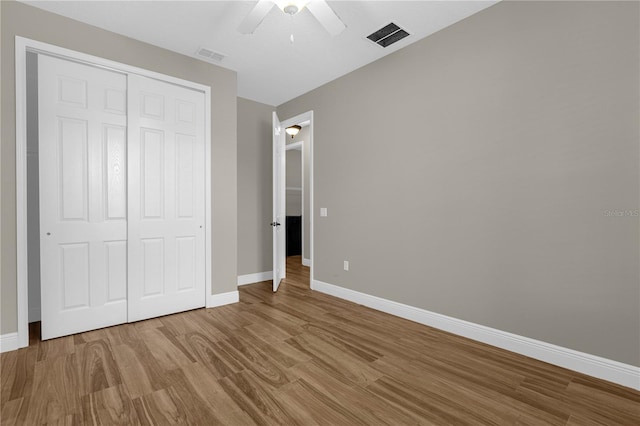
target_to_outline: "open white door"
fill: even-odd
[[[126,124],[126,75],[44,55],[38,55],[39,174],[41,290],[42,340],[48,339],[127,322],[127,273]]]
[[[273,216],[273,220],[271,224],[273,230],[272,234],[273,240],[273,292],[277,291],[281,281],[285,276],[285,219],[285,133],[275,111],[273,113]]]

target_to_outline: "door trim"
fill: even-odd
[[[309,254],[310,264],[305,266],[310,266],[310,285],[314,280],[314,215],[314,160],[314,111],[310,110],[288,119],[281,121],[281,125],[283,128],[306,121],[310,121],[309,128],[309,140],[304,142],[309,144],[309,200],[309,218],[310,222],[309,237],[309,246],[310,250]]]
[[[208,86],[98,57],[22,37],[16,35],[15,40],[16,139],[16,243],[17,269],[16,273],[17,307],[17,332],[18,348],[27,347],[29,342],[28,323],[28,271],[27,208],[27,164],[26,57],[28,51],[57,57],[126,74],[135,74],[199,91],[205,93],[205,156],[210,160],[211,156],[211,88]],[[215,306],[220,303],[212,293],[212,237],[211,222],[212,202],[211,161],[205,162],[205,294],[205,307]]]

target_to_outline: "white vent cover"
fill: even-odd
[[[214,51],[210,49],[204,47],[197,50],[196,55],[202,58],[204,58],[210,61],[212,61],[221,62],[227,55],[217,52]]]

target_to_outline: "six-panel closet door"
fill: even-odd
[[[126,96],[127,77],[122,74],[38,54],[39,187],[41,271],[41,338],[46,339],[127,322],[127,261]]]
[[[38,54],[39,175],[42,338],[47,339],[205,306],[205,138],[204,93],[164,82],[132,74],[125,74]]]
[[[128,321],[135,321],[205,306],[205,204],[204,93],[156,80],[135,75],[129,75],[128,85],[129,143],[128,264],[129,287],[128,292]]]

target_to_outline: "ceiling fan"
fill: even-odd
[[[331,35],[335,36],[341,33],[346,27],[345,25],[330,7],[325,0],[259,0],[254,7],[241,23],[238,28],[238,31],[243,34],[252,34],[275,5],[277,5],[283,12],[293,16],[306,7]]]

